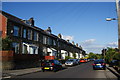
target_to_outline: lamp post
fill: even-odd
[[[120,1],[118,0],[116,0],[116,8],[117,14],[117,18],[106,18],[106,22],[107,21],[117,20],[118,22],[118,48],[120,53],[120,4],[119,6]]]
[[[118,23],[118,48],[120,52],[120,26],[119,26],[120,24]],[[106,21],[118,20],[118,18],[106,18]],[[119,22],[119,21],[118,21]]]
[[[116,0],[116,6],[117,10],[116,8],[117,12],[118,22],[118,48],[120,52],[120,9],[119,4],[119,0]]]

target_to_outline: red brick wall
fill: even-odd
[[[1,60],[4,61],[9,61],[13,60],[13,51],[0,51],[0,62]]]
[[[2,70],[6,70],[13,69],[14,68],[13,55],[13,51],[0,51],[0,62],[2,62]]]
[[[2,31],[2,38],[5,38],[6,37],[6,33],[7,29],[6,31],[7,27],[7,18],[1,14],[0,15],[0,23],[3,23],[1,24],[0,25],[0,31]]]

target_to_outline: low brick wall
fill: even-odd
[[[39,67],[40,65],[40,58],[39,54],[14,54],[14,58],[13,56],[14,62],[14,69],[19,69],[28,68]]]
[[[25,68],[23,69],[27,68],[40,67],[41,66],[41,62],[40,59],[41,59],[39,54],[14,54],[13,51],[0,51],[0,63],[2,63],[2,66],[0,68],[2,68],[2,70],[18,69],[22,69]]]
[[[2,70],[6,70],[13,69],[14,65],[13,60],[13,51],[0,51],[0,61],[2,64],[2,68],[1,66]]]

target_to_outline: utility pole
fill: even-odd
[[[118,0],[116,0],[116,5],[117,11],[117,15],[118,19],[117,17],[118,21],[118,48],[120,53],[120,1]]]

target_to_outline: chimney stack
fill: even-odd
[[[69,40],[66,41],[69,42]]]
[[[31,24],[31,26],[34,26],[34,18],[32,17],[28,20]]]
[[[62,38],[61,34],[59,32],[58,37],[61,38]]]
[[[83,49],[81,48],[83,47],[79,46],[80,49]]]
[[[76,43],[77,48],[78,47],[78,43]]]
[[[72,44],[75,45],[74,41],[72,41]]]
[[[52,32],[50,27],[49,27],[45,30],[44,31],[50,34],[52,33],[50,32]]]

